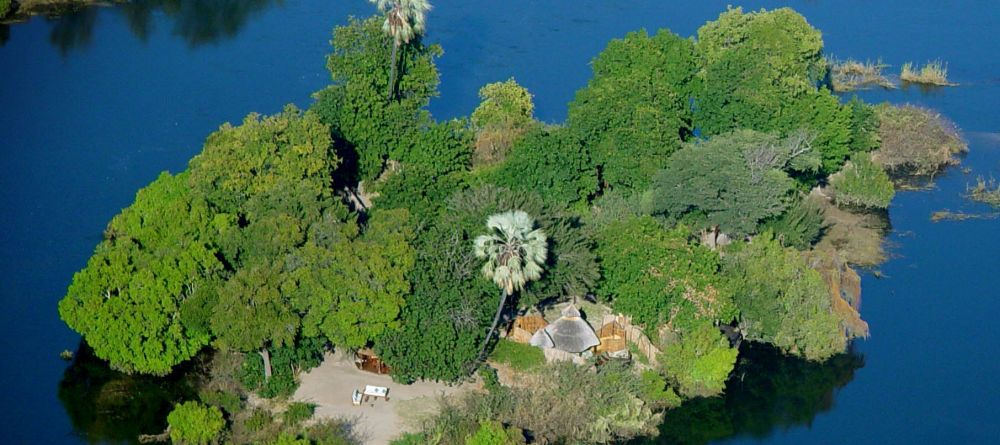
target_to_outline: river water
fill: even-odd
[[[249,112],[274,113],[290,102],[307,107],[311,93],[329,82],[324,60],[332,26],[373,11],[368,2],[319,0],[136,0],[126,6],[88,9],[57,20],[40,19],[0,28],[0,320],[0,397],[2,442],[59,444],[122,442],[161,419],[162,401],[187,389],[168,382],[121,378],[81,357],[72,368],[58,357],[61,350],[76,350],[79,338],[59,320],[56,307],[75,271],[83,267],[108,220],[162,170],[179,171],[200,148],[204,137],[224,121],[238,121]],[[827,51],[840,57],[881,58],[896,70],[904,61],[946,60],[957,87],[930,91],[913,88],[861,94],[866,100],[916,103],[938,109],[962,127],[972,150],[962,163],[970,172],[953,169],[937,179],[932,190],[900,193],[891,207],[890,260],[880,267],[881,280],[870,271],[863,273],[863,316],[871,325],[872,338],[855,343],[852,353],[822,366],[780,358],[763,348],[748,351],[724,398],[695,402],[669,416],[656,443],[1000,443],[1000,424],[991,410],[1000,405],[998,328],[1000,269],[1000,219],[932,223],[928,216],[938,209],[984,213],[988,207],[964,201],[961,194],[976,175],[1000,177],[1000,6],[994,1],[909,1],[813,0],[788,2],[746,2],[746,9],[792,5],[824,33]],[[701,24],[716,17],[731,1],[512,0],[438,1],[429,19],[429,40],[443,44],[441,97],[432,102],[431,111],[438,119],[466,115],[476,106],[479,86],[513,76],[534,93],[538,118],[551,122],[563,121],[567,103],[590,76],[588,61],[612,39],[634,29],[667,27],[683,35],[692,35]]]

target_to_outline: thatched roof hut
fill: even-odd
[[[593,329],[581,316],[578,310],[572,305],[567,305],[562,311],[561,317],[538,332],[532,337],[530,344],[540,347],[549,347],[572,353],[581,353],[601,343]]]
[[[529,343],[532,336],[549,324],[543,317],[536,315],[525,315],[516,318],[512,324],[507,336],[508,339],[520,343]]]
[[[596,354],[607,353],[612,354],[627,350],[628,349],[626,332],[624,326],[614,319],[601,327],[596,334],[600,341],[600,345],[596,346]]]

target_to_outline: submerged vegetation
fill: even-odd
[[[294,392],[298,373],[317,365],[327,350],[372,348],[401,384],[425,380],[463,382],[478,371],[489,391],[446,402],[442,411],[396,443],[609,443],[654,433],[666,409],[726,392],[745,343],[761,343],[813,364],[839,359],[853,339],[869,332],[858,312],[860,279],[849,265],[874,265],[883,259],[879,210],[887,207],[895,192],[889,175],[932,174],[952,163],[965,144],[940,116],[914,107],[870,106],[856,99],[843,103],[824,86],[828,68],[820,32],[792,9],[749,12],[730,8],[688,40],[667,30],[634,32],[612,42],[592,61],[594,76],[570,104],[565,125],[544,125],[534,120],[532,94],[512,80],[486,85],[470,118],[437,122],[426,109],[439,84],[435,60],[443,50],[422,40],[426,1],[376,1],[383,16],[351,21],[335,29],[328,64],[331,80],[306,111],[291,106],[272,116],[249,115],[240,125],[222,125],[180,174],[163,173],[111,222],[87,266],[77,273],[59,307],[60,315],[111,366],[126,373],[163,375],[203,354],[209,356],[196,399],[181,401],[170,432],[190,442],[259,443],[349,443],[352,434],[344,423],[307,421],[312,411],[295,404],[281,415],[282,401]],[[576,357],[582,365],[547,362],[542,350],[493,336],[511,315],[580,299],[595,299],[606,312],[620,314],[647,342],[636,362]],[[506,387],[481,363],[487,357],[518,372],[517,382]],[[249,392],[277,402],[249,403]]]
[[[951,86],[956,85],[948,81],[947,72],[948,72],[947,65],[940,61],[930,61],[921,67],[910,62],[903,64],[900,75],[900,79],[905,82],[929,85],[942,86]]]

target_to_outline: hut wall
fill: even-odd
[[[586,360],[581,356],[557,349],[553,348],[541,348],[545,357],[547,362],[551,363],[563,361],[570,361],[579,365],[583,365],[586,364]]]
[[[616,321],[625,329],[625,338],[627,342],[635,344],[637,348],[646,358],[652,367],[658,367],[657,355],[661,352],[651,341],[640,328],[631,323],[631,318],[623,315],[606,315],[602,321],[602,325]]]

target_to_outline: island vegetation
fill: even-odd
[[[164,376],[192,361],[200,362],[197,396],[178,404],[166,418],[169,438],[178,443],[341,444],[356,440],[343,420],[310,420],[312,408],[283,402],[295,389],[298,374],[319,364],[325,351],[372,348],[399,383],[480,381],[481,390],[447,401],[442,410],[395,444],[609,443],[654,434],[666,411],[725,392],[746,344],[766,344],[808,367],[828,361],[844,361],[852,339],[869,335],[859,313],[860,281],[851,266],[878,263],[882,233],[870,223],[869,253],[851,243],[855,228],[889,206],[900,178],[937,173],[966,148],[952,125],[929,110],[842,100],[826,86],[830,70],[820,33],[791,8],[748,12],[732,7],[687,39],[666,30],[633,32],[613,41],[592,61],[593,77],[569,105],[565,124],[545,124],[534,119],[532,95],[512,78],[484,86],[470,118],[438,122],[426,109],[440,82],[435,63],[443,49],[423,40],[425,0],[376,1],[381,15],[336,27],[327,64],[332,79],[306,111],[290,106],[270,117],[251,113],[239,125],[223,124],[181,173],[164,173],[136,194],[135,202],[112,219],[88,264],[76,274],[58,309],[63,320],[83,336],[92,353],[123,373]],[[595,356],[581,364],[548,361],[538,349],[495,336],[514,315],[586,301],[626,318],[657,353],[623,362]],[[514,368],[519,384],[500,378],[492,365]]]

